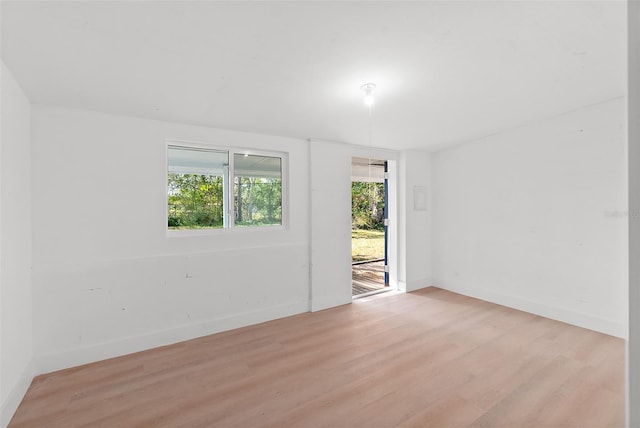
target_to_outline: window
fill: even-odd
[[[282,163],[280,157],[252,155],[244,154],[234,154],[234,192],[235,224],[241,226],[282,224]]]
[[[192,145],[168,144],[167,185],[167,226],[169,230],[219,229],[235,227],[283,225],[283,169],[286,154],[249,151],[226,150]]]

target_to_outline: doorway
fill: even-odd
[[[356,157],[352,159],[351,187],[352,211],[352,298],[358,298],[390,290],[389,283],[389,241],[388,236],[389,210],[388,164],[386,160]]]

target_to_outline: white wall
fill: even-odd
[[[628,49],[629,54],[628,87],[628,142],[629,152],[628,159],[629,181],[629,261],[630,265],[629,274],[629,338],[627,345],[627,425],[633,428],[640,428],[640,119],[640,63],[640,1],[628,1],[628,28],[629,32]]]
[[[311,258],[312,310],[316,311],[351,302],[351,200],[351,151],[346,145],[335,143],[315,141],[310,143],[311,207]]]
[[[434,178],[433,268],[435,285],[462,293],[622,337],[626,335],[626,304],[627,212],[624,100],[619,98],[534,124],[509,131],[436,153],[433,158]]]
[[[432,224],[432,211],[431,154],[424,151],[409,150],[402,153],[400,159],[399,200],[400,209],[399,234],[399,289],[409,292],[432,285],[432,275],[431,258],[432,238],[431,234]],[[416,191],[426,196],[426,202],[424,206],[415,206]]]
[[[0,425],[5,426],[13,414],[32,380],[33,372],[32,300],[31,279],[31,200],[30,135],[31,107],[30,103],[6,66],[2,62],[1,77],[1,128],[0,151],[0,306]]]
[[[34,335],[38,372],[45,372],[302,312],[309,310],[309,204],[308,145],[306,141],[220,130],[58,108],[33,107],[33,236]],[[288,229],[258,228],[230,230],[211,236],[166,238],[166,139],[189,140],[217,145],[289,152],[289,175],[290,225]]]

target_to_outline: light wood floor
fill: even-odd
[[[390,293],[364,298],[342,307],[296,316],[37,377],[9,427],[320,427],[381,427],[402,426],[443,427],[622,427],[624,423],[624,344],[620,339],[437,289],[432,288],[410,294]]]

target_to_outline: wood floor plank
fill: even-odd
[[[9,427],[290,427],[393,427],[622,427],[624,423],[624,342],[620,339],[435,288],[430,288],[411,293],[390,293],[362,298],[347,306],[286,318],[36,377]]]

